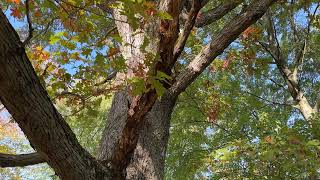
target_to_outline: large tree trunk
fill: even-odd
[[[80,145],[71,129],[58,112],[51,101],[46,91],[42,86],[26,54],[22,43],[17,34],[0,9],[0,90],[0,101],[3,103],[25,134],[30,142],[38,152],[62,179],[103,179],[110,177],[108,171],[97,161]]]
[[[169,131],[171,114],[177,98],[169,95],[170,94],[165,94],[161,99],[156,101],[151,110],[146,116],[139,130],[139,136],[136,148],[134,150],[128,166],[125,172],[127,179],[163,179],[164,171],[164,163],[167,144],[169,136]],[[128,105],[131,99],[126,91],[119,91],[114,97],[107,121],[107,125],[103,135],[102,141],[98,158],[108,164],[112,156],[115,152],[117,143],[121,137],[123,129],[127,120]]]

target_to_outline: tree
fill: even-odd
[[[11,15],[18,18],[22,16],[21,9],[25,9],[29,29],[25,41],[21,42],[18,35],[1,10],[0,19],[1,23],[0,32],[1,59],[0,64],[0,99],[28,138],[37,153],[29,155],[2,155],[4,166],[12,166],[38,163],[41,159],[49,164],[62,179],[111,179],[115,178],[142,179],[163,179],[165,153],[169,136],[170,118],[178,97],[242,32],[247,32],[249,27],[262,17],[275,0],[253,1],[211,38],[212,39],[190,62],[181,55],[194,26],[199,28],[217,21],[244,1],[225,2],[213,9],[199,13],[201,9],[206,7],[207,1],[173,1],[169,0],[157,1],[122,1],[109,7],[107,2],[90,3],[54,1],[50,6],[47,2],[27,0],[22,7],[19,2],[13,7]],[[105,22],[110,22],[110,18],[114,21],[117,31],[111,39],[120,41],[108,47],[108,54],[96,52],[94,67],[101,71],[97,78],[105,75],[106,82],[114,73],[109,73],[107,78],[106,72],[117,70],[116,82],[127,82],[118,84],[110,110],[101,142],[100,150],[96,159],[91,155],[80,145],[70,127],[56,109],[44,86],[47,82],[46,70],[55,63],[46,66],[40,80],[35,72],[25,50],[32,40],[34,23],[33,18],[39,15],[37,8],[45,12],[64,12],[65,16],[59,16],[48,22],[37,22],[41,24],[48,23],[48,28],[56,19],[70,32],[69,41],[75,33],[80,39],[88,44],[93,42],[97,45],[108,42],[85,35],[97,26],[104,27]],[[301,104],[301,111],[308,120],[310,114],[305,101],[299,99],[295,82],[288,77],[290,73],[278,58],[279,50],[270,43],[264,47],[272,53],[277,53],[275,59],[282,76],[287,80],[292,97]],[[64,33],[52,31],[53,35],[46,39],[52,44],[59,43],[69,50],[63,53],[56,56],[82,60],[91,48],[83,48],[82,55],[72,52],[78,47],[62,37]],[[82,97],[73,92],[69,92],[67,87],[62,87],[63,91],[55,91],[57,97],[64,95],[76,96],[81,101]],[[40,45],[31,50],[41,52],[31,54],[45,59],[46,52]],[[116,57],[113,67],[106,67],[102,61],[106,57]],[[86,89],[87,93],[104,93],[98,88]],[[189,64],[183,69],[179,70],[177,60]],[[85,15],[93,18],[91,23],[83,24]],[[58,72],[61,78],[70,79],[70,74]],[[78,24],[71,22],[77,15],[81,16]],[[100,36],[109,36],[108,32],[102,31]],[[64,85],[60,84],[52,84],[53,87]],[[103,12],[103,18],[96,14]],[[87,77],[83,70],[81,77]],[[271,40],[276,40],[276,36],[271,36]],[[52,52],[62,50],[52,48]],[[86,33],[81,33],[81,29],[85,29]],[[94,85],[91,81],[87,86]],[[85,89],[79,85],[78,89]],[[34,10],[31,14],[30,8]],[[44,28],[44,32],[49,29]]]
[[[259,23],[247,29],[240,39],[231,46],[226,56],[216,60],[208,70],[180,99],[178,114],[173,118],[172,123],[173,128],[169,148],[167,176],[171,178],[195,177],[201,179],[201,177],[234,179],[241,178],[258,179],[262,177],[281,179],[295,179],[318,178],[319,146],[319,140],[318,127],[319,117],[315,116],[310,119],[303,117],[303,108],[299,104],[299,100],[295,99],[290,92],[290,85],[277,66],[275,58],[269,50],[270,44],[270,26],[275,31],[277,39],[282,58],[288,70],[293,71],[295,63],[301,57],[299,52],[303,52],[303,61],[299,68],[298,82],[301,91],[316,115],[319,87],[318,77],[316,68],[319,63],[317,56],[317,38],[319,30],[316,22],[319,5],[316,1],[311,2],[291,1],[276,9],[272,9]],[[308,44],[306,48],[301,48],[306,39],[307,37]],[[205,136],[206,128],[210,128],[209,134]],[[211,121],[206,118],[210,116],[209,111],[212,115]]]

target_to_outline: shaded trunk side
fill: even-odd
[[[170,120],[173,108],[176,102],[176,98],[167,94],[166,94],[152,106],[152,110],[148,113],[140,127],[138,140],[136,148],[134,149],[130,163],[126,170],[121,176],[126,176],[127,179],[163,179],[165,154],[169,136]],[[120,139],[127,120],[127,114],[130,97],[125,91],[119,91],[114,97],[107,121],[107,125],[103,135],[100,150],[98,157],[100,159],[106,164],[111,165],[110,160],[115,152],[118,140]]]
[[[127,179],[163,179],[164,177],[165,158],[168,141],[169,137],[170,121],[172,112],[176,102],[176,97],[165,95],[160,101],[158,100],[154,105],[151,111],[147,115],[143,125],[139,133],[139,138],[137,146],[134,152],[133,158],[130,164],[127,169]]]

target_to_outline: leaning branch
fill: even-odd
[[[269,6],[271,6],[277,0],[264,0],[262,1],[255,1],[248,7],[247,11],[235,18],[229,23],[218,33],[216,37],[211,43],[204,47],[201,51],[195,58],[187,67],[185,71],[184,71],[177,77],[176,81],[169,90],[170,93],[174,95],[178,95],[188,87],[204,70],[215,58],[223,52],[225,48],[226,48],[246,29],[253,24],[264,15]]]
[[[43,158],[37,153],[23,154],[17,155],[0,153],[0,167],[4,168],[5,167],[20,167],[32,165],[38,164],[46,162],[44,158]]]
[[[245,0],[232,0],[234,1],[229,1],[223,4],[222,4],[215,8],[205,12],[200,16],[197,18],[195,26],[198,27],[202,27],[210,24],[220,19],[225,15],[234,9]]]

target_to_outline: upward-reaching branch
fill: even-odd
[[[256,1],[249,6],[247,11],[242,14],[238,17],[235,18],[223,28],[213,41],[202,49],[202,50],[180,75],[177,77],[176,81],[169,90],[171,94],[177,95],[186,89],[201,73],[215,58],[223,52],[225,48],[226,48],[247,28],[254,23],[261,17],[262,17],[268,8],[268,7],[272,5],[277,0],[262,0],[260,1]]]
[[[312,108],[305,95],[301,88],[300,89],[298,74],[298,69],[303,60],[306,51],[309,33],[309,27],[307,27],[307,33],[305,38],[300,48],[295,49],[295,55],[293,71],[289,68],[288,61],[283,55],[277,38],[278,36],[270,14],[268,12],[267,19],[267,23],[268,43],[260,42],[260,45],[264,48],[266,52],[270,54],[276,63],[278,69],[281,75],[286,82],[288,87],[288,91],[291,95],[297,105],[294,107],[297,107],[306,120],[310,122],[310,125],[312,125],[311,118],[313,114],[317,112],[316,108]],[[295,29],[296,25],[294,23],[293,17],[291,17],[291,28]],[[295,37],[296,30],[293,30],[293,35],[296,42],[298,37]],[[316,11],[318,7],[314,10]]]
[[[191,31],[194,26],[199,10],[200,12],[201,6],[201,2],[198,0],[194,0],[193,3],[192,7],[189,13],[188,18],[185,23],[184,28],[181,33],[174,47],[173,56],[174,61],[176,61],[180,55],[184,48]]]

